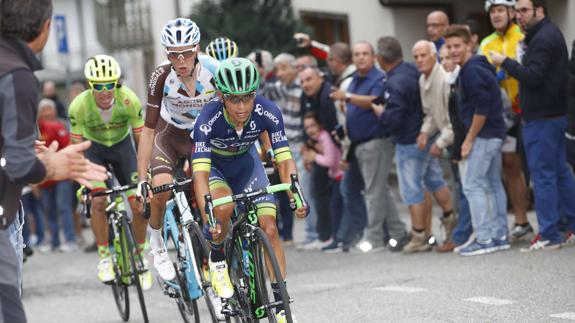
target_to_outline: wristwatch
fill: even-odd
[[[348,92],[346,92],[345,95],[345,101],[348,102],[351,100],[352,94]]]

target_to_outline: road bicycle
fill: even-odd
[[[234,287],[234,296],[230,299],[223,300],[224,313],[228,316],[238,317],[243,322],[257,322],[262,319],[266,319],[270,322],[276,322],[275,310],[282,305],[289,323],[293,322],[290,306],[291,300],[288,294],[285,284],[280,284],[281,301],[274,301],[271,284],[275,277],[282,282],[283,278],[280,269],[279,264],[268,237],[258,224],[256,199],[264,195],[284,191],[291,191],[294,196],[297,208],[306,206],[296,175],[291,175],[291,182],[273,185],[261,189],[223,197],[213,200],[209,194],[205,195],[206,209],[210,226],[215,226],[214,208],[224,204],[235,203],[235,208],[231,230],[231,238],[226,240],[225,247],[226,260],[229,266],[230,278]]]
[[[171,240],[175,247],[177,260],[174,264],[177,273],[175,281],[164,281],[159,279],[165,294],[175,299],[184,322],[189,323],[193,322],[200,323],[197,300],[204,296],[213,322],[219,322],[218,317],[230,323],[230,318],[222,318],[221,309],[221,303],[212,287],[207,270],[207,265],[209,254],[209,247],[200,228],[201,220],[201,215],[195,206],[187,196],[186,192],[191,186],[192,178],[173,179],[173,183],[155,187],[151,190],[154,194],[171,191],[173,195],[166,205],[163,228],[164,243],[167,250]]]
[[[140,279],[140,275],[147,271],[144,266],[143,259],[137,254],[137,246],[133,230],[131,223],[131,219],[126,211],[126,201],[122,193],[136,188],[136,184],[120,186],[100,191],[92,192],[85,188],[82,190],[81,199],[84,205],[83,214],[90,218],[91,198],[106,195],[108,203],[105,212],[108,220],[109,230],[113,243],[113,248],[110,249],[115,275],[115,279],[107,284],[111,285],[116,305],[121,317],[124,322],[128,321],[130,316],[130,304],[128,287],[135,286],[137,291],[139,302],[143,317],[143,321],[147,323],[148,319],[146,306]]]

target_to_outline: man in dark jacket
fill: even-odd
[[[499,86],[495,73],[495,69],[484,56],[472,56],[471,36],[467,27],[462,25],[451,25],[445,34],[446,44],[450,56],[455,63],[461,66],[457,87],[459,114],[465,127],[466,135],[461,147],[461,154],[462,160],[458,163],[464,192],[469,203],[473,227],[476,237],[472,243],[459,250],[460,255],[468,256],[479,255],[510,248],[507,238],[507,222],[506,199],[501,180],[501,149],[506,130],[502,115],[502,104]]]
[[[489,53],[495,63],[502,66],[508,74],[516,78],[520,84],[520,104],[523,112],[522,116],[524,121],[523,134],[528,166],[534,183],[536,209],[541,239],[533,242],[528,251],[559,248],[564,240],[558,229],[559,209],[575,224],[575,179],[566,161],[565,144],[565,134],[567,127],[567,109],[569,77],[568,72],[568,50],[561,31],[546,17],[546,2],[542,0],[519,0],[516,5],[517,21],[526,34],[523,47],[524,54],[519,56],[519,62],[494,52]]]
[[[105,170],[101,168],[91,168],[89,161],[83,158],[82,151],[88,148],[91,143],[71,146],[57,152],[57,144],[42,148],[38,154],[35,150],[37,109],[39,93],[39,84],[33,72],[42,68],[35,55],[42,50],[47,40],[50,28],[52,5],[51,0],[2,0],[0,4],[0,174],[0,304],[1,314],[0,321],[18,323],[27,321],[19,297],[22,246],[20,216],[18,216],[20,192],[25,184],[42,182],[47,179],[63,180],[73,178],[87,184],[86,178],[105,179]],[[92,169],[98,173],[88,173]]]
[[[432,246],[428,242],[431,237],[431,231],[427,224],[427,217],[431,212],[431,193],[435,196],[444,212],[452,212],[451,200],[449,191],[443,177],[439,161],[428,153],[434,141],[430,139],[424,150],[419,150],[416,140],[420,132],[424,116],[422,108],[419,84],[420,73],[415,66],[404,62],[400,43],[395,37],[383,37],[378,40],[378,62],[387,74],[387,78],[382,95],[382,100],[386,105],[373,104],[372,108],[382,124],[391,131],[391,137],[395,144],[396,166],[401,197],[410,211],[412,226],[411,238],[408,244],[404,246],[403,251],[409,253],[431,250]]]

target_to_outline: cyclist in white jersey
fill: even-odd
[[[169,192],[152,196],[147,176],[148,166],[151,170],[153,187],[172,182],[177,160],[182,157],[189,159],[192,151],[192,143],[189,136],[196,118],[204,105],[215,97],[216,91],[213,76],[218,65],[217,60],[205,55],[199,55],[200,29],[193,21],[183,18],[178,18],[167,23],[162,30],[161,43],[166,49],[167,61],[156,68],[150,78],[148,88],[148,98],[144,128],[142,132],[138,154],[138,172],[139,182],[137,194],[141,199],[143,190],[149,192],[151,214],[149,225],[152,229],[150,242],[151,252],[154,257],[154,265],[163,280],[173,280],[176,275],[174,268],[165,248],[161,232],[166,202],[169,198]]]

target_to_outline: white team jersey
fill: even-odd
[[[198,55],[199,63],[195,66],[198,70],[197,78],[195,86],[195,93],[190,93],[183,82],[179,79],[175,71],[171,66],[169,60],[161,64],[155,71],[150,79],[149,87],[148,104],[149,107],[161,107],[160,112],[160,116],[168,123],[178,128],[192,130],[196,119],[204,105],[216,96],[216,90],[214,76],[218,65],[218,61],[206,55]]]

